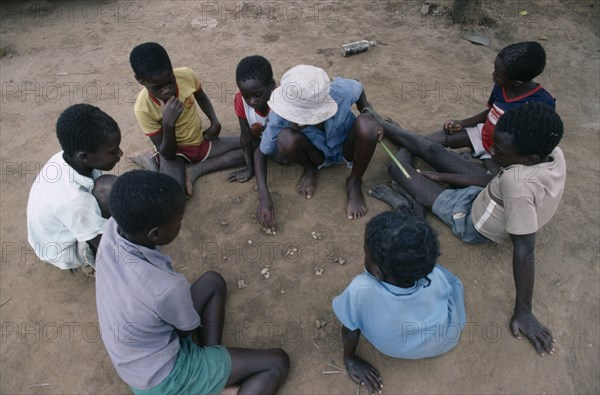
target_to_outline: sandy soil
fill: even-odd
[[[595,1],[489,1],[485,9],[495,26],[479,29],[492,39],[488,48],[460,39],[462,27],[449,24],[442,11],[452,3],[444,0],[441,14],[420,15],[420,1],[388,2],[246,2],[204,2],[135,0],[119,2],[3,2],[1,18],[1,168],[0,365],[0,392],[44,394],[85,393],[129,393],[129,389],[116,374],[98,334],[94,282],[82,274],[72,276],[37,260],[27,244],[25,216],[28,193],[37,171],[59,148],[53,128],[59,113],[72,103],[87,102],[100,106],[117,120],[123,132],[122,148],[126,154],[150,145],[139,129],[131,108],[139,90],[128,64],[129,51],[139,42],[159,41],[169,50],[174,66],[191,66],[199,75],[223,125],[223,135],[237,135],[238,127],[232,104],[236,89],[233,70],[243,56],[260,53],[272,61],[277,81],[285,70],[301,62],[324,67],[331,76],[341,75],[362,80],[369,98],[382,114],[391,116],[403,125],[424,133],[438,128],[448,118],[472,115],[483,109],[492,86],[491,74],[494,57],[501,48],[516,41],[539,40],[548,51],[547,69],[538,79],[557,99],[557,108],[567,128],[562,144],[570,173],[561,206],[554,219],[540,231],[534,307],[536,314],[555,334],[557,354],[540,358],[526,341],[517,342],[507,330],[514,296],[510,246],[468,246],[456,240],[438,219],[430,217],[444,247],[440,261],[464,281],[469,322],[458,347],[440,358],[414,361],[386,358],[362,340],[359,352],[382,372],[386,393],[599,393],[599,276],[598,251],[599,199],[599,3]],[[272,164],[268,170],[278,218],[277,236],[266,236],[252,217],[257,203],[254,182],[226,185],[224,172],[199,179],[178,240],[164,249],[174,257],[175,266],[191,281],[208,269],[221,271],[229,286],[225,345],[251,347],[282,346],[291,356],[292,368],[282,394],[355,394],[357,386],[344,374],[324,374],[342,366],[340,328],[331,309],[331,301],[362,268],[362,232],[368,219],[388,207],[368,197],[368,218],[352,222],[345,219],[344,167],[326,169],[319,177],[316,195],[310,202],[300,199],[293,190],[300,169]],[[365,176],[365,189],[387,181],[385,153],[378,150]],[[340,44],[365,38],[380,42],[366,53],[345,59],[339,53]],[[114,171],[118,175],[135,167],[124,159]],[[259,272],[268,264],[272,278],[264,279]],[[333,261],[340,256],[348,261],[343,267]],[[328,322],[324,328],[315,328],[316,319]],[[322,241],[311,238],[313,230],[323,235]],[[238,290],[237,280],[244,280],[248,287]],[[286,256],[286,251],[294,246],[299,252]]]

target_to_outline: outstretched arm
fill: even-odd
[[[542,356],[544,351],[553,354],[555,350],[553,344],[554,340],[551,331],[541,324],[532,313],[532,300],[534,284],[535,268],[535,253],[536,233],[525,235],[516,235],[510,234],[514,249],[513,252],[513,272],[516,291],[516,296],[514,312],[511,322],[511,330],[514,336],[520,337],[520,332],[524,333],[534,346],[537,352]]]
[[[360,337],[361,331],[358,329],[352,331],[343,325],[342,330],[342,339],[344,351],[344,361],[347,372],[350,377],[355,383],[366,385],[370,393],[380,392],[383,387],[381,376],[377,370],[369,363],[356,355],[356,351]]]
[[[275,220],[274,207],[267,184],[267,158],[258,147],[254,153],[254,160],[256,175],[257,188],[259,196],[259,204],[257,210],[257,220],[263,226],[271,228],[275,226]]]
[[[208,140],[212,140],[217,139],[219,135],[221,130],[221,125],[217,117],[211,102],[207,95],[205,94],[203,90],[199,90],[194,93],[194,96],[199,105],[201,109],[208,118],[211,124],[203,133],[204,137]]]

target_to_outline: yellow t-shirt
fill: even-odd
[[[199,80],[195,73],[189,68],[183,68],[177,68],[173,70],[177,84],[177,97],[183,102],[183,111],[176,122],[175,129],[175,133],[178,146],[197,146],[201,144],[203,140],[202,127],[202,122],[195,99],[194,94],[202,88]],[[162,109],[157,99],[151,96],[145,87],[140,93],[135,104],[134,109],[135,115],[144,133],[149,137],[162,133]]]

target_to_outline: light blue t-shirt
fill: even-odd
[[[415,359],[433,357],[447,352],[457,344],[465,324],[465,315],[463,285],[458,278],[441,266],[437,265],[428,277],[431,283],[424,278],[420,280],[411,288],[401,288],[378,280],[366,271],[355,277],[345,290],[332,300],[333,309],[337,317],[344,326],[351,330],[359,329],[367,340],[381,352],[395,358]]]
[[[360,81],[336,77],[330,87],[330,95],[339,107],[336,114],[324,122],[325,133],[315,126],[306,126],[302,128],[302,132],[316,148],[323,152],[325,159],[325,163],[336,163],[343,162],[343,145],[357,117],[352,112],[352,105],[357,102],[363,91],[363,87]],[[269,113],[264,131],[261,138],[260,147],[261,152],[266,155],[273,155],[277,150],[277,138],[282,129],[291,127],[291,122],[278,115],[271,109]]]

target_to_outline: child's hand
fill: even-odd
[[[275,221],[274,206],[271,198],[270,197],[266,199],[260,199],[259,204],[257,208],[257,219],[260,224],[264,227],[269,228],[273,228],[275,225]]]
[[[545,351],[550,354],[555,353],[554,340],[551,331],[542,325],[532,313],[527,311],[514,312],[511,322],[511,331],[514,336],[520,339],[520,332],[523,332],[533,345],[538,353],[543,356]]]
[[[457,120],[449,120],[444,123],[443,127],[444,131],[448,134],[452,134],[453,133],[461,130],[464,129],[464,128],[461,122]]]
[[[171,96],[166,103],[159,100],[162,108],[163,118],[163,127],[174,127],[177,120],[181,114],[183,110],[183,105],[181,101],[177,98],[175,96]]]
[[[381,393],[383,386],[382,379],[378,371],[371,364],[356,355],[353,359],[345,359],[345,366],[348,374],[353,381],[358,384],[366,385],[370,393]]]
[[[226,179],[227,182],[245,182],[253,178],[254,174],[254,170],[249,166],[248,167],[233,172],[228,175]]]
[[[221,129],[221,124],[219,123],[212,123],[203,133],[203,135],[206,140],[213,140],[217,139],[220,133]]]

